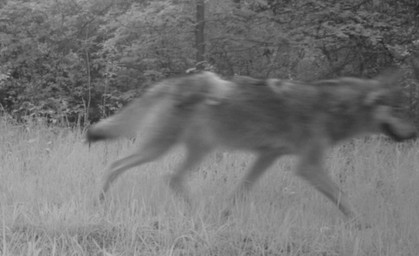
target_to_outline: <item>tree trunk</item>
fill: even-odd
[[[196,56],[196,62],[198,63],[205,60],[205,37],[204,33],[205,25],[205,0],[197,0],[196,3],[196,24],[195,28]]]

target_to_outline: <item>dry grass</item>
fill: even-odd
[[[285,157],[257,184],[247,200],[238,204],[231,219],[223,223],[220,213],[227,197],[242,176],[251,159],[249,155],[234,153],[214,153],[188,181],[198,206],[196,214],[190,214],[184,204],[170,193],[161,177],[168,173],[182,158],[182,149],[178,148],[164,159],[129,171],[111,189],[111,201],[105,205],[96,204],[103,169],[112,161],[126,154],[134,147],[130,141],[97,144],[90,148],[82,143],[82,137],[79,132],[34,125],[29,128],[14,126],[3,121],[0,125],[0,251],[2,255],[241,255],[416,255],[419,250],[419,143],[403,144],[392,144],[381,139],[359,140],[330,151],[326,164],[335,180],[339,182],[357,211],[372,224],[372,229],[360,230],[345,226],[340,213],[332,204],[292,174],[293,158]]]

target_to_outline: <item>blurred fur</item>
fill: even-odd
[[[344,215],[350,218],[356,217],[345,196],[323,168],[322,162],[326,149],[340,142],[360,135],[384,133],[396,141],[401,141],[416,137],[416,129],[410,122],[398,115],[397,106],[400,93],[396,83],[400,75],[396,72],[388,72],[374,79],[344,78],[306,82],[276,79],[261,80],[248,77],[236,77],[229,81],[225,80],[210,72],[202,73],[175,79],[168,79],[156,84],[142,97],[134,101],[118,113],[90,127],[87,132],[87,141],[91,142],[125,136],[134,136],[139,129],[143,129],[146,133],[137,152],[113,163],[106,174],[101,197],[103,199],[112,182],[125,171],[131,168],[157,159],[166,153],[176,144],[183,144],[187,150],[184,162],[174,171],[169,183],[172,189],[189,201],[189,195],[184,186],[185,176],[200,163],[206,155],[218,147],[253,152],[257,158],[233,194],[233,199],[249,189],[277,159],[286,154],[292,154],[300,157],[295,173],[337,205]]]

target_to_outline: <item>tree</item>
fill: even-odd
[[[308,80],[341,76],[372,76],[389,66],[397,66],[408,70],[406,59],[419,54],[418,31],[419,2],[414,0],[382,0],[376,1],[354,0],[344,2],[336,0],[233,0],[229,1],[217,0],[208,1],[202,0],[95,0],[91,1],[79,0],[66,1],[40,0],[35,1],[9,0],[0,2],[0,103],[3,109],[19,119],[38,117],[44,117],[55,122],[65,121],[69,123],[95,121],[114,112],[131,99],[138,96],[156,81],[181,74],[198,63],[210,63],[218,73],[227,77],[237,74],[264,78],[271,77]],[[414,114],[419,111],[416,101],[417,89],[408,71],[405,86],[410,95],[409,107]]]
[[[196,20],[195,31],[196,53],[196,63],[201,62],[205,60],[205,36],[204,32],[205,26],[205,0],[197,0],[196,3]]]

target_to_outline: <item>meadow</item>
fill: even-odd
[[[174,149],[170,154],[156,162],[132,169],[123,175],[111,189],[109,201],[105,204],[99,204],[97,200],[104,170],[113,161],[130,153],[142,139],[93,144],[91,147],[83,143],[83,134],[78,130],[55,128],[35,124],[23,126],[0,120],[0,255],[245,255],[378,255],[382,256],[417,255],[419,248],[419,142],[396,144],[380,137],[368,139],[357,139],[329,151],[325,164],[334,179],[347,194],[354,209],[373,227],[361,230],[348,226],[335,206],[293,174],[294,157],[284,157],[258,182],[246,200],[240,201],[233,210],[231,218],[223,220],[221,213],[229,194],[239,182],[252,159],[250,154],[219,151],[212,154],[187,181],[197,206],[196,211],[191,214],[185,204],[171,193],[163,178],[181,161],[183,152],[181,147]]]

